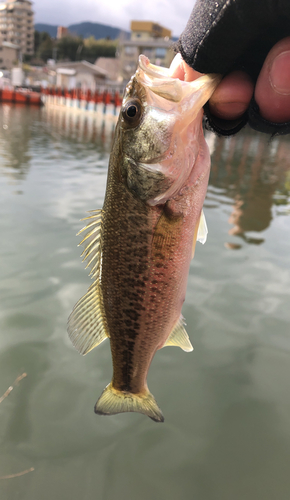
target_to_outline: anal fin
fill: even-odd
[[[191,352],[193,349],[192,345],[190,341],[187,333],[184,327],[185,323],[183,316],[181,315],[178,321],[174,327],[163,347],[170,346],[177,346],[179,347],[186,352]]]

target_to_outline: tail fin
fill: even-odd
[[[95,405],[95,413],[101,415],[112,415],[125,412],[138,412],[146,415],[156,422],[163,422],[164,419],[163,415],[151,393],[148,391],[144,394],[134,394],[132,393],[119,391],[114,389],[111,382],[105,389]]]

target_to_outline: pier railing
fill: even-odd
[[[112,115],[117,116],[122,102],[122,98],[119,91],[115,90],[116,91],[104,90],[102,91],[98,90],[92,91],[88,89],[87,91],[77,88],[71,90],[60,88],[48,88],[41,90],[42,98],[43,103],[49,105],[62,106],[102,113],[106,115]]]

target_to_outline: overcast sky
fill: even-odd
[[[195,0],[86,0],[33,0],[33,9],[35,13],[35,22],[66,26],[72,24],[86,21],[97,22],[129,30],[131,20],[151,20],[157,22],[167,28],[172,30],[174,36],[179,36],[184,28],[193,6]]]

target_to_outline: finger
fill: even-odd
[[[237,119],[244,114],[248,107],[254,91],[254,85],[250,77],[244,71],[234,71],[225,77],[218,86],[209,101],[209,107],[212,114],[217,117],[228,120],[232,120]]]
[[[269,121],[281,123],[281,122],[290,121],[290,37],[287,37],[276,44],[271,50],[266,58],[256,84],[255,95],[256,104],[258,104],[261,116]]]
[[[254,86],[250,78],[245,72],[239,71],[235,71],[225,77],[219,85],[209,101],[210,109],[212,114],[220,118],[232,120],[240,117],[247,110],[254,91]],[[170,67],[170,76],[176,78],[187,81],[193,81],[201,76],[201,74],[188,66],[182,58],[181,54],[177,54],[173,60]]]

